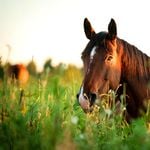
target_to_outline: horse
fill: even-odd
[[[8,74],[14,81],[14,79],[18,81],[19,85],[23,85],[26,84],[29,78],[29,73],[26,67],[24,66],[26,65],[20,64],[16,64],[14,65],[10,65],[8,68]]]
[[[77,96],[79,103],[84,112],[92,112],[93,108],[96,104],[96,100],[101,101],[103,95],[108,93],[111,90],[117,91],[116,95],[119,97],[123,94],[123,86],[119,86],[126,84],[126,119],[129,120],[134,119],[140,117],[143,113],[147,111],[148,100],[150,99],[150,88],[149,84],[150,78],[150,58],[135,46],[122,39],[117,36],[117,26],[115,20],[111,19],[108,25],[108,32],[104,31],[96,33],[91,24],[89,20],[86,17],[84,20],[84,31],[86,36],[89,41],[84,50],[81,57],[83,61],[83,66],[84,74],[82,83],[79,92]]]

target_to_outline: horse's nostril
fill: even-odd
[[[95,93],[91,93],[90,96],[91,105],[95,102],[96,98],[96,94]]]

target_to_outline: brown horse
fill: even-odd
[[[29,73],[26,67],[22,64],[16,64],[14,65],[10,65],[8,68],[8,73],[10,77],[17,80],[19,84],[22,84],[20,85],[27,83],[27,82],[29,78]]]
[[[84,111],[87,112],[92,111],[92,108],[95,103],[96,99],[101,100],[103,94],[107,94],[110,89],[115,90],[119,87],[117,94],[119,98],[123,91],[123,86],[118,87],[126,82],[126,96],[127,94],[126,103],[126,110],[129,118],[136,118],[141,115],[141,112],[146,112],[146,103],[150,97],[150,89],[149,85],[150,77],[150,60],[148,56],[140,51],[136,47],[121,39],[117,37],[117,27],[113,18],[108,25],[108,32],[100,32],[96,34],[90,23],[87,18],[84,21],[84,29],[86,37],[90,40],[86,47],[82,53],[82,58],[84,66],[84,78],[78,95],[78,99],[79,103]]]

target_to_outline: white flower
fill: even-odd
[[[77,124],[79,119],[77,116],[72,116],[71,119],[72,124]]]
[[[84,139],[84,135],[82,134],[80,134],[79,137],[80,139]]]
[[[109,109],[105,109],[105,112],[109,117],[112,113],[113,112]]]

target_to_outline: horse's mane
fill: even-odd
[[[120,39],[118,40],[122,43],[123,47],[123,59],[122,57],[125,69],[127,66],[127,70],[130,71],[131,77],[135,78],[136,76],[140,81],[141,79],[148,80],[150,77],[150,58],[136,47],[135,46],[130,44],[124,40]]]

